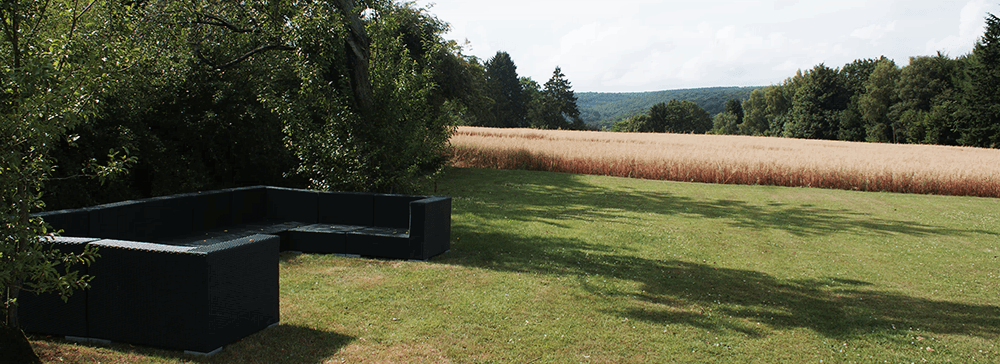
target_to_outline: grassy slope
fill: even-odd
[[[204,362],[531,362],[819,362],[999,361],[1000,325],[1000,199],[906,195],[795,188],[693,184],[539,172],[454,169],[438,184],[438,194],[454,196],[452,251],[427,263],[284,254],[282,265],[282,325],[244,339]],[[95,357],[103,362],[171,362],[193,360],[183,355],[120,345],[96,348],[35,340],[50,360]]]

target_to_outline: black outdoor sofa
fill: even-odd
[[[82,252],[86,245],[96,246],[101,257],[82,272],[94,276],[90,289],[76,293],[65,303],[53,295],[21,294],[18,317],[25,332],[63,336],[73,339],[121,342],[209,354],[232,342],[279,322],[278,251],[295,251],[395,259],[426,260],[450,249],[451,197],[335,192],[256,186],[120,202],[86,208],[38,213],[55,228],[63,230],[62,236],[47,240],[62,251]]]

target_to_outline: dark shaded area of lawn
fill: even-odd
[[[924,332],[992,337],[1000,336],[1000,307],[933,300],[880,290],[867,282],[832,278],[781,279],[758,271],[722,268],[700,263],[677,260],[653,260],[614,250],[608,246],[578,239],[492,230],[484,231],[480,227],[454,224],[453,235],[461,241],[449,263],[497,270],[577,277],[585,289],[602,296],[629,295],[639,303],[613,312],[630,318],[665,324],[681,323],[712,330],[730,330],[756,336],[768,334],[757,323],[774,328],[807,328],[828,337],[842,339],[873,335],[908,341],[911,328]],[[475,179],[481,184],[450,187],[449,193],[459,197],[471,189],[491,188],[490,197],[481,199],[473,214],[486,219],[510,219],[558,224],[569,219],[599,220],[618,218],[611,211],[618,209],[657,214],[688,214],[749,230],[764,229],[783,230],[800,237],[824,236],[847,230],[912,236],[985,234],[997,236],[995,232],[960,230],[908,221],[887,220],[852,211],[795,203],[774,203],[762,206],[731,200],[698,200],[666,193],[608,191],[598,187],[578,182],[574,175],[547,173],[532,177],[530,184],[519,184],[515,181],[485,178]],[[618,292],[586,282],[585,277],[601,277],[638,283],[638,290]],[[479,173],[473,171],[459,170],[452,173]]]
[[[251,335],[227,346],[220,352],[210,356],[197,356],[180,352],[123,344],[98,345],[85,344],[91,346],[102,347],[114,352],[110,357],[117,358],[128,358],[130,354],[169,359],[178,359],[204,363],[323,363],[345,346],[352,342],[355,338],[333,332],[322,331],[305,327],[280,324]],[[66,360],[70,362],[99,362],[102,358],[92,358],[89,353],[81,357],[79,353],[62,352],[55,346],[45,342],[37,342],[46,350],[35,350],[43,355],[42,362],[59,362]],[[62,341],[61,339],[49,338],[47,342]],[[44,337],[34,336],[33,341]]]

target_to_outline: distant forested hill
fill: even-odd
[[[726,102],[730,99],[738,99],[742,101],[748,98],[751,91],[760,87],[714,87],[710,88],[684,89],[646,92],[622,93],[580,92],[574,94],[578,97],[577,104],[584,122],[592,128],[601,129],[609,128],[617,121],[630,116],[647,112],[651,106],[661,102],[667,102],[673,99],[690,101],[695,103],[704,109],[712,116],[723,111]]]

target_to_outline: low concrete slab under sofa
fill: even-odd
[[[278,322],[278,252],[288,250],[400,259],[426,260],[450,249],[451,197],[332,192],[257,186],[168,196],[37,214],[64,233],[51,243],[64,250],[81,251],[88,243],[97,246],[102,257],[85,271],[95,277],[89,290],[76,293],[67,304],[53,296],[22,295],[19,312],[22,327],[28,332],[130,343],[204,353],[210,352]]]

